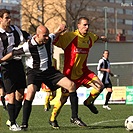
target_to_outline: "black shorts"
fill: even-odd
[[[56,85],[58,82],[59,81],[64,77],[66,77],[58,70],[57,70],[53,67],[50,68],[44,71],[34,69],[28,68],[27,69],[27,83],[28,85],[32,84],[36,85],[38,89],[36,90],[39,91],[41,87],[42,82],[43,83],[49,87],[51,91],[55,91],[59,86]]]
[[[24,70],[23,64],[21,60],[11,60],[8,64],[5,65],[1,65],[2,80],[3,80],[4,85],[6,93],[9,94],[16,91],[17,90],[21,89],[25,89],[26,87],[26,78]]]
[[[112,88],[112,85],[110,81],[108,84],[104,84],[104,88]]]

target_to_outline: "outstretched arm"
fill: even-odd
[[[2,63],[8,60],[13,57],[12,52],[6,55],[2,58],[0,59],[0,63]]]
[[[66,31],[67,27],[66,29],[66,25],[62,24],[60,24],[56,30],[54,32],[55,38],[56,38],[62,33],[65,31]]]

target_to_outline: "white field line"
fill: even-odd
[[[125,119],[115,119],[117,120],[113,120],[101,121],[90,124],[91,125],[97,125],[103,123],[107,123],[117,121],[121,121]]]

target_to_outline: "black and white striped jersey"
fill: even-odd
[[[13,54],[14,56],[18,55],[22,55],[25,56],[25,61],[26,67],[28,67],[32,69],[34,68],[40,70],[44,71],[45,70],[52,66],[52,58],[53,52],[52,47],[53,49],[52,44],[52,42],[54,38],[54,34],[50,34],[49,37],[49,39],[47,43],[46,44],[38,45],[34,38],[36,37],[34,35],[29,41],[24,43],[21,47],[13,49]]]
[[[108,81],[110,81],[109,78],[109,73],[105,71],[100,71],[101,68],[108,69],[110,69],[110,64],[109,60],[105,59],[107,58],[102,57],[99,61],[97,68],[98,74],[99,79],[105,84],[111,83]]]
[[[24,30],[24,32],[20,30],[17,26],[13,25],[11,26],[10,27],[12,31],[10,32],[6,32],[4,29],[0,28],[0,58],[1,58],[8,53],[10,53],[14,47],[18,47],[19,44],[24,42],[28,39],[28,35],[30,38],[30,36],[27,32],[26,34]],[[16,57],[13,59],[21,59],[20,57]]]

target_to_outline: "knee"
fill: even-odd
[[[98,88],[99,88],[99,92],[102,92],[104,88],[104,85],[105,84],[101,83]]]
[[[76,87],[74,82],[72,80],[69,87],[69,92],[75,92],[76,91]]]

